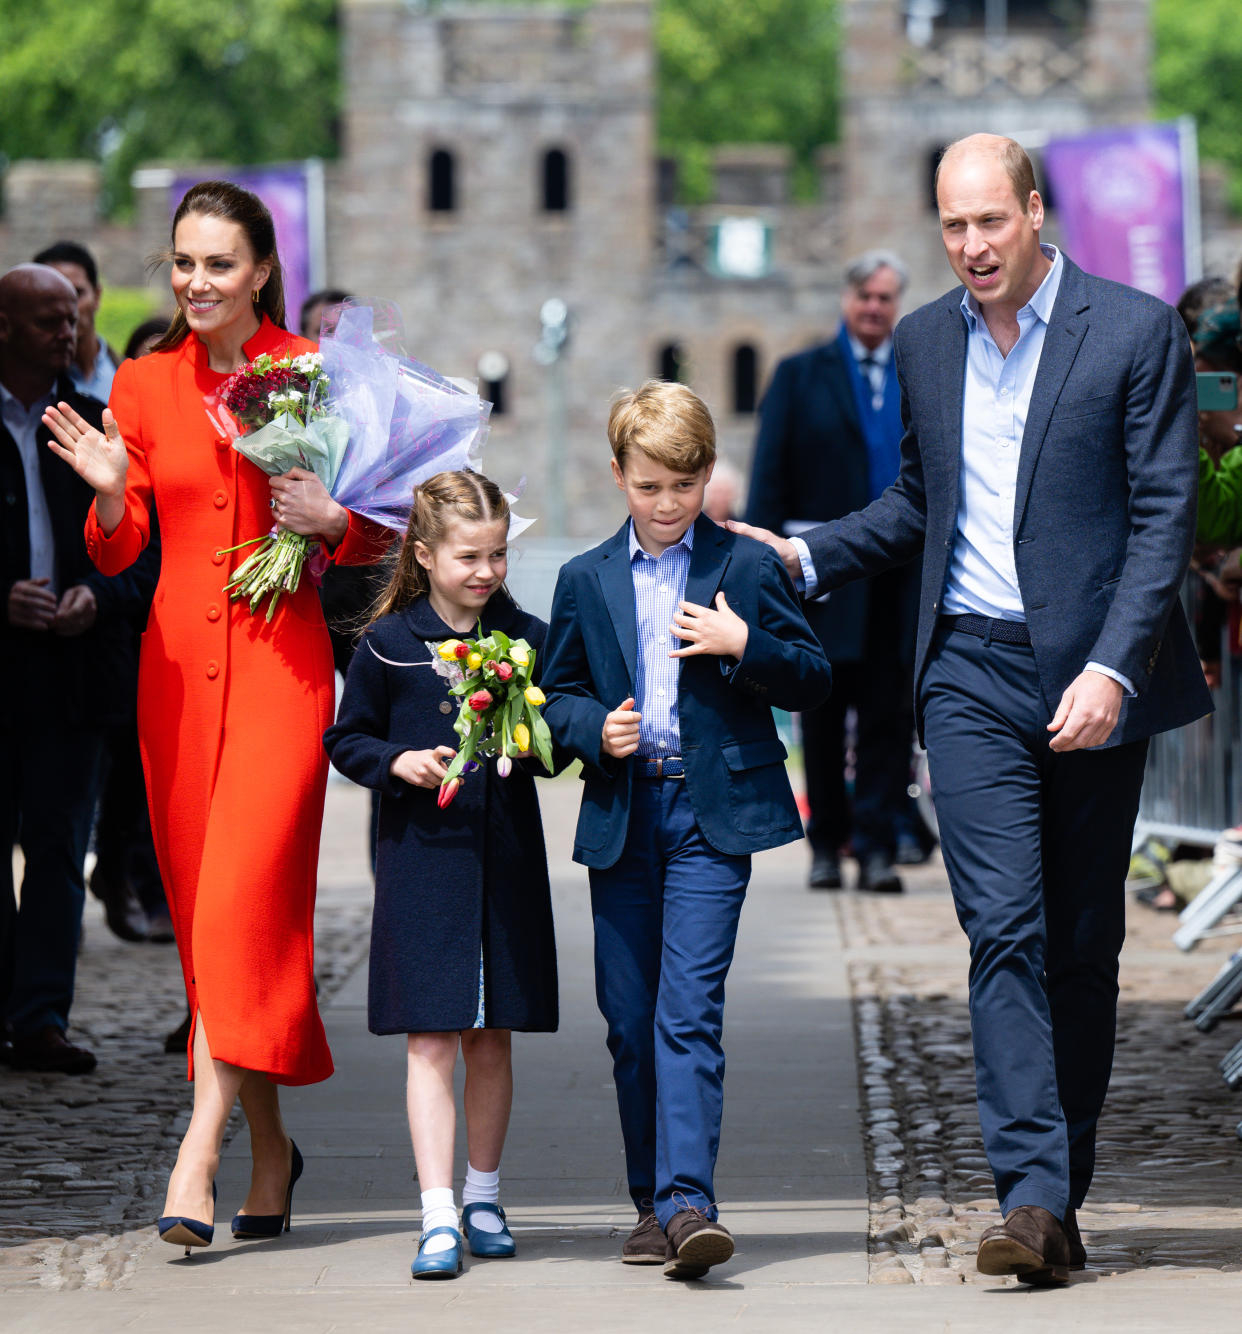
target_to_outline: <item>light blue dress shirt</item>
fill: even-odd
[[[962,434],[962,453],[956,533],[942,600],[944,615],[972,614],[1013,621],[1026,621],[1017,577],[1013,537],[1017,479],[1022,439],[1045,336],[1065,265],[1055,246],[1040,246],[1053,265],[1028,303],[1016,313],[1020,336],[1007,355],[1001,353],[972,294],[965,292],[960,306],[968,329]],[[814,596],[817,583],[806,542],[794,537],[808,596]],[[1129,695],[1135,693],[1131,682],[1117,671],[1093,661],[1085,665],[1119,682]]]
[[[671,634],[670,625],[685,591],[693,546],[694,527],[692,523],[681,540],[655,558],[640,546],[631,520],[629,542],[638,636],[636,707],[641,714],[638,755],[653,758],[680,754],[680,738],[677,699],[681,659],[668,657],[670,652],[683,644]]]
[[[106,344],[100,339],[97,357],[89,375],[83,373],[75,362],[71,363],[69,370],[70,378],[79,392],[93,398],[102,403],[107,404],[117,367],[113,361]]]

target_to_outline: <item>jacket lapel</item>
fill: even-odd
[[[627,670],[631,688],[636,684],[638,641],[633,581],[631,573],[628,542],[629,524],[628,519],[603,552],[596,574]]]
[[[958,288],[944,298],[945,331],[941,365],[947,370],[942,405],[942,438],[944,446],[947,477],[946,493],[954,497],[954,503],[949,511],[955,523],[963,440],[964,393],[967,351],[967,324],[960,307],[963,288]]]
[[[1086,313],[1090,304],[1080,270],[1066,258],[1060,286],[1045,336],[1022,437],[1015,495],[1014,532],[1016,538],[1028,498],[1036,462],[1061,390],[1077,355],[1089,323]]]
[[[860,420],[849,370],[844,361],[844,355],[839,340],[823,346],[821,357],[821,376],[825,389],[859,439],[863,439],[863,428]]]
[[[702,513],[694,524],[694,543],[685,587],[685,601],[702,606],[711,606],[730,559],[729,552],[721,550],[728,534]]]

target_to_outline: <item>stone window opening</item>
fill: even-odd
[[[457,207],[455,158],[452,152],[444,148],[437,148],[431,152],[429,160],[428,183],[428,207],[430,212],[455,212]]]
[[[681,344],[677,342],[668,342],[659,349],[657,379],[675,383],[684,383],[687,368],[685,352]]]
[[[755,345],[744,343],[735,347],[732,356],[732,386],[733,412],[738,415],[751,415],[757,410],[758,356]]]
[[[507,415],[508,410],[510,363],[508,357],[498,350],[489,350],[480,356],[477,365],[480,396],[492,405],[491,418]]]
[[[549,213],[568,212],[571,206],[570,167],[568,154],[562,148],[551,148],[544,152],[542,166],[542,191],[543,211]]]

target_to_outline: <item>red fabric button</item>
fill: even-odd
[[[231,443],[227,437],[218,437],[215,442],[217,448],[222,451],[227,450]]]
[[[219,672],[219,667],[217,662],[213,661],[209,661],[206,667],[206,674],[209,679],[215,679]]]
[[[212,563],[217,566],[222,565],[225,560],[225,553],[218,551],[212,555]]]
[[[227,505],[228,501],[227,494],[223,491],[217,491],[213,497],[213,502],[216,508],[221,509]]]
[[[219,620],[221,614],[220,608],[214,604],[208,607],[206,614],[207,618],[211,623]]]

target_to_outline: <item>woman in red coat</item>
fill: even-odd
[[[174,216],[171,282],[179,314],[151,356],[124,364],[116,377],[104,433],[94,431],[64,404],[47,414],[56,449],[97,492],[86,532],[88,550],[99,569],[110,575],[130,566],[147,542],[152,508],[160,515],[162,572],[142,645],[139,685],[139,730],[157,853],[170,903],[193,1020],[189,1057],[195,1107],[168,1188],[160,1235],[180,1245],[208,1245],[214,1220],[213,1182],[227,1117],[239,1096],[250,1127],[253,1167],[249,1192],[233,1233],[268,1236],[283,1226],[301,1160],[281,1121],[276,1086],[323,1081],[333,1069],[314,994],[313,909],[327,763],[320,736],[333,719],[334,676],[329,637],[311,580],[282,598],[271,623],[222,591],[231,566],[247,553],[225,556],[221,551],[266,532],[272,523],[322,540],[338,563],[365,563],[378,557],[378,531],[334,502],[314,474],[298,470],[270,479],[222,438],[209,419],[203,398],[254,356],[312,351],[315,345],[285,332],[282,282],[271,217],[257,197],[228,183],[206,182],[190,189]]]

